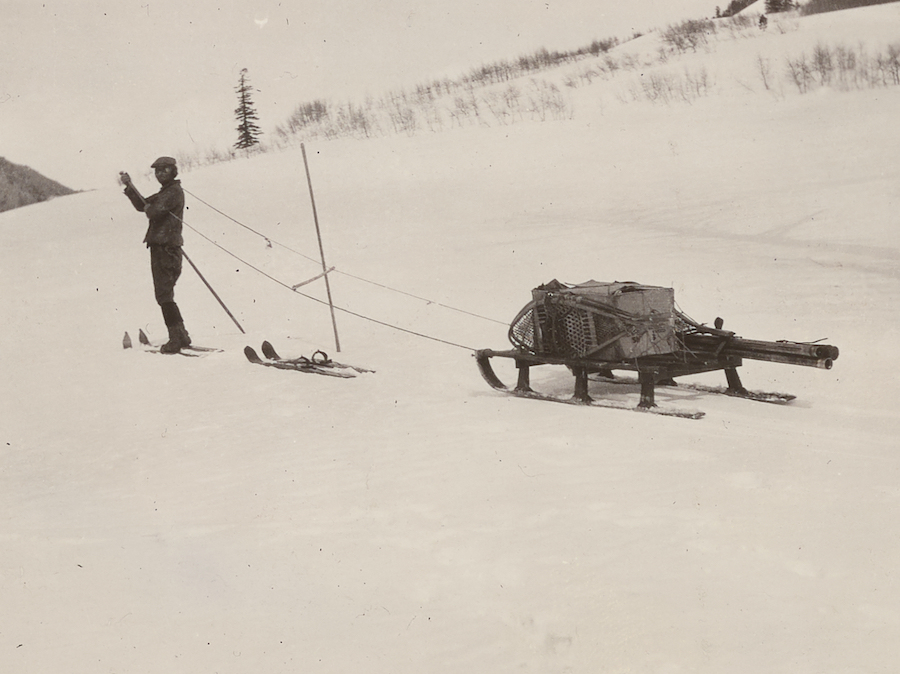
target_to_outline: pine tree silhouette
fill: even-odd
[[[244,68],[240,73],[239,83],[235,90],[238,95],[239,105],[234,111],[238,124],[236,129],[238,133],[238,140],[233,147],[239,149],[247,149],[259,143],[258,137],[263,133],[256,123],[259,119],[251,97],[251,88],[247,75],[248,70]]]

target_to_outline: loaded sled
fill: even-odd
[[[717,318],[713,327],[697,323],[675,307],[673,289],[628,282],[604,283],[593,281],[570,286],[555,280],[533,289],[531,299],[510,324],[509,338],[514,348],[510,350],[481,349],[475,352],[476,362],[483,377],[492,388],[517,396],[559,402],[610,407],[628,407],[615,401],[594,400],[589,393],[589,379],[597,379],[611,383],[638,383],[640,388],[640,400],[636,409],[670,415],[700,418],[703,412],[685,412],[656,407],[655,395],[656,386],[676,386],[675,378],[713,371],[724,370],[727,388],[687,386],[691,388],[766,402],[784,403],[794,399],[792,395],[749,391],[743,385],[737,371],[745,359],[830,369],[839,354],[838,347],[817,343],[747,340],[723,328],[723,320]],[[574,392],[572,398],[561,398],[536,392],[531,388],[530,369],[539,365],[564,365],[574,373]],[[491,358],[513,359],[518,372],[516,385],[511,389],[499,379],[491,364]],[[621,379],[614,374],[618,369],[637,373],[637,379]]]

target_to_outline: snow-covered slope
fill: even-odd
[[[286,289],[321,271],[301,154],[285,151],[184,174],[190,225],[242,258],[238,261],[188,229],[186,250],[247,331],[242,335],[188,267],[176,293],[194,341],[225,350],[203,358],[166,357],[120,348],[124,331],[164,338],[141,239],[145,223],[116,188],[67,197],[0,215],[0,373],[4,382],[0,469],[0,649],[6,670],[23,674],[51,672],[869,672],[890,670],[900,629],[896,581],[899,416],[892,399],[897,357],[900,244],[897,231],[900,87],[797,94],[780,74],[776,92],[742,78],[760,55],[776,64],[822,39],[850,44],[900,31],[896,3],[828,18],[790,19],[792,30],[719,42],[712,50],[571,91],[571,120],[306,146],[336,305],[381,323],[337,311],[342,351],[336,354],[327,307]],[[747,387],[797,393],[791,406],[771,406],[684,390],[657,392],[659,404],[704,409],[704,420],[690,421],[505,398],[488,388],[477,374],[471,348],[506,348],[506,326],[537,284],[551,280],[634,280],[673,287],[680,307],[700,322],[723,316],[729,328],[750,339],[828,340],[842,350],[831,372],[747,361],[741,372]],[[701,65],[715,72],[715,90],[690,104],[629,101],[629,77]],[[340,380],[253,366],[240,351],[267,338],[289,356],[321,350],[378,372]],[[547,370],[541,383],[565,391],[572,377]],[[198,200],[268,236],[273,246]],[[300,290],[323,299],[321,280]]]

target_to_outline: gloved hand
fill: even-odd
[[[122,185],[126,186],[130,186],[132,183],[130,176],[127,172],[119,172],[119,181]]]

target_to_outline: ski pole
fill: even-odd
[[[182,254],[217,301],[241,332],[246,335],[245,331],[220,297],[206,279],[195,264],[189,257],[182,247]],[[147,202],[134,185],[131,183],[130,178],[126,178],[127,175],[123,171],[120,175],[120,182],[125,185],[131,188],[145,206]],[[186,224],[184,220],[173,213],[169,213],[177,218],[182,224]]]
[[[194,263],[182,248],[182,253],[184,257],[197,274],[200,279],[204,283],[211,293],[238,328],[242,334],[246,334],[243,328],[234,316]]]

